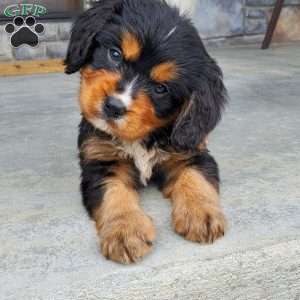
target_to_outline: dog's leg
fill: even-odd
[[[152,243],[155,237],[155,230],[151,220],[143,211],[139,205],[139,199],[134,178],[136,171],[131,164],[126,162],[106,163],[94,161],[88,163],[83,166],[82,179],[82,191],[84,203],[91,216],[95,220],[98,233],[101,239],[101,251],[104,256],[114,261],[125,264],[133,263],[147,254],[151,249]]]
[[[172,219],[172,223],[175,231],[187,239],[195,242],[206,243],[212,243],[218,238],[224,235],[226,227],[226,221],[219,202],[219,183],[218,168],[216,163],[212,157],[207,153],[199,154],[189,158],[181,159],[177,156],[172,158],[163,164],[161,169],[164,173],[164,181],[162,185],[162,189],[165,196],[171,200],[173,206]]]

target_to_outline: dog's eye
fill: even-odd
[[[167,86],[163,84],[157,84],[155,87],[155,91],[156,93],[162,95],[160,94],[165,94],[169,92],[167,91],[169,91]]]
[[[115,48],[112,48],[108,50],[110,59],[114,62],[118,64],[121,63],[123,59],[122,54],[119,50]]]

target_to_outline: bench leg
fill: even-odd
[[[277,0],[277,1],[274,8],[271,19],[269,23],[267,31],[262,45],[261,49],[268,49],[272,40],[273,35],[282,9],[284,2],[284,0]]]

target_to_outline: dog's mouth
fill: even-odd
[[[165,125],[168,120],[157,116],[155,108],[151,97],[146,93],[144,89],[139,87],[136,77],[128,81],[124,84],[120,85],[120,75],[103,70],[99,71],[95,71],[89,69],[82,71],[82,78],[80,104],[83,116],[93,124],[97,128],[123,140],[132,141],[143,139],[153,131]]]

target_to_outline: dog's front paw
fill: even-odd
[[[136,262],[150,252],[152,247],[152,243],[155,238],[155,230],[152,222],[149,217],[140,211],[132,211],[117,217],[103,225],[100,233],[102,238],[101,243],[101,253],[107,258],[113,261],[124,264],[128,264]]]
[[[226,228],[226,220],[224,215],[219,206],[209,203],[190,202],[192,203],[185,203],[175,204],[172,215],[172,221],[174,229],[176,232],[188,240],[201,243],[207,243],[211,244],[217,239],[224,236]]]

